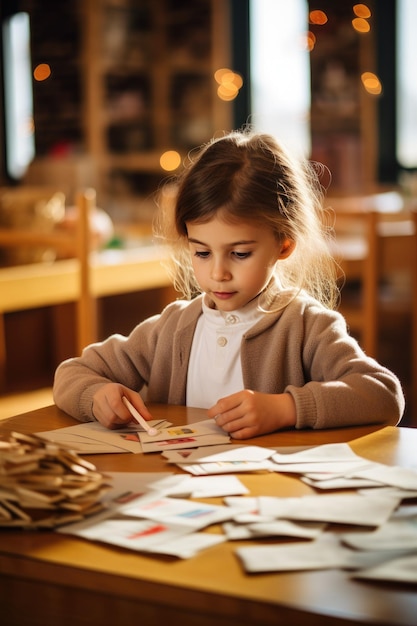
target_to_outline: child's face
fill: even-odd
[[[201,290],[209,295],[219,310],[230,311],[241,308],[258,295],[267,285],[272,275],[278,259],[288,256],[288,242],[280,244],[269,227],[252,223],[229,223],[216,217],[205,224],[187,223],[189,245],[194,272]]]

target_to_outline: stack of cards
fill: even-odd
[[[138,432],[143,452],[162,452],[168,450],[203,447],[204,446],[211,446],[226,443],[230,441],[230,437],[216,424],[214,420],[207,420],[180,426],[173,426],[166,428],[159,428],[157,435],[150,435],[145,432]]]
[[[181,469],[197,476],[241,472],[273,471],[273,464],[269,459],[274,455],[275,450],[258,446],[238,445],[217,445],[207,449],[171,451],[164,451],[163,456],[171,463],[177,464]]]
[[[0,527],[49,528],[85,518],[103,509],[101,498],[109,487],[104,475],[96,471],[95,466],[83,459],[69,449],[44,441],[37,436],[12,433],[8,439],[0,441]]]

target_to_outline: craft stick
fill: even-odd
[[[149,426],[146,421],[135,408],[125,396],[122,396],[122,400],[130,412],[132,416],[143,428],[149,436],[154,436],[158,434],[158,429]]]

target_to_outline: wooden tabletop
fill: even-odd
[[[0,291],[1,295],[0,308],[1,313],[45,306],[49,306],[77,300],[79,291],[79,269],[77,259],[71,258],[48,263],[40,263],[0,268]],[[171,281],[163,264],[164,252],[156,246],[149,245],[125,250],[106,250],[92,254],[90,267],[92,296],[100,297],[169,286]]]
[[[165,619],[186,626],[266,625],[289,624],[316,626],[362,624],[392,626],[414,626],[417,622],[417,595],[413,586],[365,582],[351,579],[348,572],[337,570],[246,575],[235,554],[235,549],[249,542],[226,542],[209,549],[190,559],[182,560],[146,555],[50,532],[8,531],[0,533],[0,603],[2,613],[8,615],[7,624],[73,624],[105,625],[141,623],[150,626],[163,624]],[[287,431],[245,441],[252,444],[273,447],[304,446],[346,441],[362,456],[388,464],[415,467],[415,451],[417,447],[417,429],[365,426],[321,431]],[[276,473],[238,475],[253,495],[295,496],[316,492],[293,476]],[[55,407],[51,406],[0,422],[0,435],[13,431],[36,432],[75,424],[74,420]],[[94,455],[90,458],[101,471],[173,471],[172,466],[167,466],[159,453]],[[154,417],[162,417],[177,425],[205,419],[205,412],[197,408],[151,406]],[[220,532],[220,528],[212,527],[208,532]]]

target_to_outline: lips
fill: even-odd
[[[213,295],[217,298],[223,300],[229,299],[230,298],[235,295],[236,292],[213,292]]]

